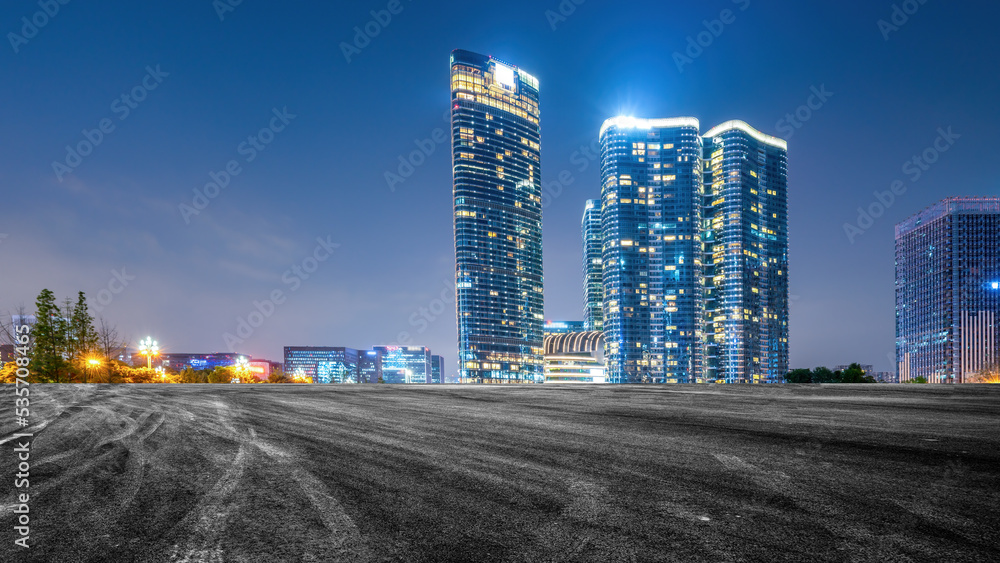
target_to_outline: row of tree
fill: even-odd
[[[97,320],[91,315],[84,292],[78,292],[76,303],[67,298],[60,307],[52,290],[44,289],[36,299],[34,317],[27,353],[32,383],[254,383],[259,382],[249,369],[233,366],[216,368],[212,370],[194,370],[190,368],[178,372],[167,369],[158,370],[131,366],[119,359],[124,354],[129,340],[121,337],[116,327],[108,323],[103,317]],[[0,343],[19,346],[13,317],[26,322],[27,313],[22,306],[12,318],[10,325],[0,320]],[[15,381],[18,366],[13,361],[0,366],[0,383],[11,383]],[[268,378],[268,383],[289,383],[300,382],[276,369]]]
[[[792,370],[785,378],[786,383],[876,383],[875,379],[865,373],[858,363],[853,363],[845,370],[841,370],[833,371],[825,367],[818,367],[813,370],[805,369],[800,369]]]
[[[116,368],[129,368],[123,364],[117,367],[114,362],[124,350],[126,344],[116,329],[101,318],[97,327],[88,307],[85,294],[78,291],[76,303],[67,298],[60,307],[53,292],[45,288],[36,299],[33,323],[27,353],[33,381],[58,383],[87,381],[92,377],[114,378]],[[15,323],[9,324],[0,323],[2,342],[17,344]],[[13,362],[0,368],[0,380],[10,381]],[[22,307],[15,316],[22,323],[27,323],[28,312]],[[129,373],[123,375],[127,378],[148,379],[149,374]]]

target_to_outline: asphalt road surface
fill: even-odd
[[[31,426],[15,427],[13,386],[0,388],[0,561],[89,562],[477,562],[982,561],[1000,561],[1000,386],[644,386],[552,387],[225,385],[31,385]],[[30,550],[13,546],[16,459],[10,434],[24,430],[35,433],[30,455]]]

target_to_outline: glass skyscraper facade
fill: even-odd
[[[945,199],[898,224],[895,229],[896,357],[900,383],[923,377],[930,383],[966,383],[979,371],[996,365],[1000,316],[1000,197],[956,197]]]
[[[602,268],[602,251],[601,200],[597,199],[586,200],[582,223],[584,291],[584,325],[586,330],[603,331],[603,291]]]
[[[608,382],[617,383],[664,382],[699,382],[703,371],[703,339],[704,303],[702,297],[702,210],[701,169],[702,145],[697,118],[647,119],[619,117],[607,120],[600,129],[602,196],[601,204],[604,332]]]
[[[539,382],[543,380],[542,339],[543,301],[542,252],[542,222],[538,80],[520,69],[487,56],[456,49],[451,55],[451,88],[454,209],[459,367],[462,382],[498,383]]]
[[[315,383],[338,383],[357,382],[359,374],[359,350],[343,347],[284,347],[284,372],[290,376],[301,375],[309,378]]]
[[[376,346],[372,349],[381,355],[383,379],[386,383],[430,383],[432,379],[432,356],[429,348],[413,346]]]
[[[781,383],[788,370],[788,280],[787,141],[763,134],[741,121],[729,121],[709,130],[704,137],[704,213],[702,234],[705,254],[706,378],[731,383]]]
[[[364,383],[376,384],[382,382],[382,358],[381,353],[377,350],[366,350],[359,353],[359,382]]]
[[[431,379],[430,383],[437,384],[441,384],[445,383],[444,366],[444,360],[443,356],[433,355],[431,357]]]

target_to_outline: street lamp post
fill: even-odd
[[[152,370],[151,361],[152,357],[158,354],[158,350],[159,350],[157,342],[151,339],[151,337],[148,337],[144,340],[139,340],[139,354],[147,356],[147,368]]]

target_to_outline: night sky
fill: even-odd
[[[447,121],[449,54],[456,47],[495,56],[540,79],[543,179],[553,197],[544,211],[545,318],[582,319],[580,222],[585,199],[599,197],[599,165],[587,155],[603,120],[614,115],[699,117],[703,130],[735,118],[789,141],[791,336],[792,368],[859,362],[890,370],[894,347],[893,224],[948,195],[996,195],[997,112],[1000,5],[995,2],[896,1],[876,1],[817,2],[748,0],[696,2],[572,2],[546,1],[468,2],[244,2],[218,15],[227,0],[190,0],[160,3],[72,1],[43,18],[37,1],[9,0],[0,9],[2,83],[1,87],[0,312],[32,304],[42,287],[62,298],[80,290],[133,342],[149,334],[171,352],[226,351],[226,332],[238,337],[239,320],[261,308],[236,351],[280,361],[284,345],[337,345],[363,348],[392,342],[425,345],[445,357],[448,376],[456,372],[451,174]],[[851,241],[844,229],[898,178],[907,189]],[[391,189],[386,179],[419,144],[430,154]],[[199,199],[213,175],[227,185],[211,198]],[[389,7],[398,12],[383,26],[370,14]],[[911,162],[927,150],[933,164]],[[378,34],[354,39],[366,25]]]

